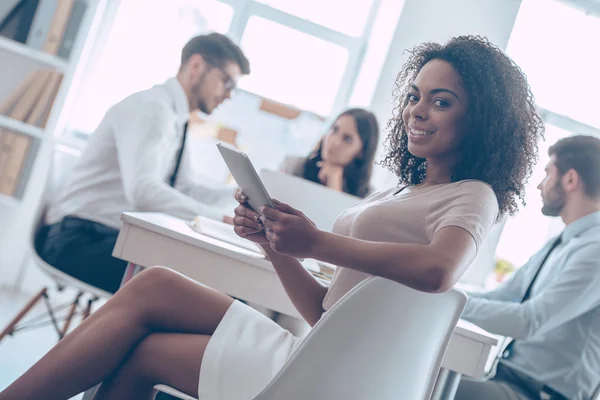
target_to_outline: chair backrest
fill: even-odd
[[[42,244],[42,240],[45,236],[40,228],[44,227],[46,214],[50,201],[59,193],[61,188],[65,181],[64,176],[66,172],[72,169],[80,154],[78,151],[60,147],[52,153],[52,160],[39,204],[34,219],[28,244],[30,255],[37,266],[39,268],[56,282],[61,285],[75,287],[81,290],[101,298],[110,298],[111,294],[105,291],[78,280],[47,263],[40,257],[40,249]]]
[[[348,293],[316,324],[284,367],[272,381],[254,400],[273,400],[277,399],[298,400],[312,399],[333,400],[362,400],[366,399],[389,400],[405,399],[416,400],[429,400],[449,341],[467,300],[465,293],[454,289],[442,294],[423,293],[383,278],[375,277],[363,282]]]

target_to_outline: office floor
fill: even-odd
[[[58,336],[53,326],[49,325],[41,328],[21,332],[13,336],[7,336],[0,343],[0,391],[6,387],[29,368],[57,343]],[[35,292],[48,282],[41,273],[35,271],[33,267],[28,272],[23,286],[18,290],[12,288],[0,287],[0,329],[4,328],[7,324],[29,300]],[[68,302],[75,293],[66,291],[57,295],[53,290],[53,304],[62,304]],[[45,311],[45,305],[41,302],[27,315],[34,317]],[[80,400],[82,395],[71,398],[71,400]],[[81,320],[76,317],[73,323],[77,323]]]

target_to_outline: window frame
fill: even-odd
[[[334,115],[342,111],[350,101],[365,58],[373,29],[373,25],[378,15],[383,0],[373,0],[361,35],[355,37],[285,12],[254,0],[216,0],[232,7],[233,15],[227,34],[235,43],[240,43],[250,17],[258,16],[315,37],[338,45],[347,49],[348,53],[348,59],[330,114]],[[89,50],[81,60],[76,70],[77,79],[78,83],[83,83],[92,77],[98,66],[123,0],[97,0],[105,4],[105,11],[99,20],[97,34],[90,38],[86,46]],[[76,87],[70,89],[58,122],[54,137],[56,143],[61,143],[72,148],[81,149],[86,145],[88,137],[80,137],[68,128],[72,109],[80,94],[80,90]]]
[[[356,37],[348,35],[316,23],[285,12],[254,0],[216,0],[232,7],[233,15],[227,34],[235,42],[239,44],[246,29],[250,17],[257,16],[345,48],[348,52],[348,59],[330,114],[339,113],[349,102],[363,62],[372,32],[373,25],[382,2],[382,0],[373,0],[361,35]],[[82,63],[81,82],[85,82],[95,71],[108,39],[123,0],[109,0],[107,4],[107,12],[103,16],[100,28],[91,45],[93,49],[89,58]],[[63,113],[63,128],[66,128],[69,113]],[[78,90],[75,88],[73,97],[77,97]]]
[[[231,6],[235,10],[229,29],[228,34],[236,43],[240,43],[250,17],[257,16],[301,32],[335,44],[348,50],[348,61],[342,77],[341,82],[330,113],[335,114],[342,110],[349,101],[363,61],[372,31],[373,25],[380,7],[382,0],[373,0],[369,13],[366,19],[362,34],[356,37],[351,36],[316,23],[285,12],[254,0],[217,0]]]

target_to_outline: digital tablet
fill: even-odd
[[[218,143],[217,147],[227,166],[240,189],[248,198],[248,204],[254,211],[260,214],[259,209],[263,206],[275,207],[270,197],[249,158],[245,153],[225,144]]]

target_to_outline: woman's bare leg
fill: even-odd
[[[197,398],[200,367],[201,361],[210,336],[206,335],[166,333],[152,333],[139,343],[125,363],[112,375],[104,381],[94,400],[116,400],[120,399],[141,400],[150,400],[153,386],[157,384],[165,384]]]
[[[119,367],[138,343],[153,332],[170,332],[211,335],[233,301],[229,296],[203,286],[179,274],[164,268],[151,268],[139,274],[114,295],[105,305],[67,336],[22,376],[0,394],[0,400],[67,399],[101,382]]]

